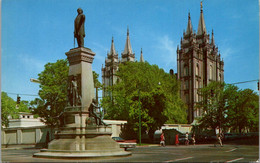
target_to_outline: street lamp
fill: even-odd
[[[31,77],[30,81],[36,83],[40,83],[40,80],[32,78]]]
[[[140,97],[140,89],[138,89],[139,103],[139,144],[141,147],[141,110]]]

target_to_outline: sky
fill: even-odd
[[[167,72],[172,68],[177,73],[177,56],[176,51],[184,31],[187,27],[188,19],[188,13],[190,13],[193,29],[197,31],[200,13],[200,0],[89,0],[1,0],[1,91],[7,92],[15,101],[18,93],[22,100],[32,100],[37,97],[39,89],[39,84],[30,82],[30,78],[38,78],[38,74],[44,70],[44,65],[49,62],[53,63],[60,59],[66,59],[65,53],[74,47],[73,38],[74,24],[74,20],[77,15],[77,8],[81,7],[86,16],[85,29],[86,34],[85,41],[85,47],[89,48],[96,54],[91,68],[99,74],[99,81],[102,82],[101,75],[101,70],[102,64],[105,64],[105,58],[111,46],[111,41],[113,36],[116,50],[120,57],[125,46],[127,31],[127,27],[129,27],[130,41],[137,60],[140,60],[140,52],[142,47],[144,59],[151,64],[155,64]],[[259,4],[258,0],[203,0],[203,12],[207,33],[211,35],[212,30],[214,30],[214,37],[222,58],[224,59],[224,81],[227,83],[233,83],[259,79]],[[257,92],[257,81],[236,85],[241,89],[249,88]]]

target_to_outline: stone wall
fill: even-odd
[[[54,133],[59,130],[57,129],[53,129],[53,132],[51,132],[51,129],[46,126],[36,126],[26,127],[28,126],[20,127],[13,127],[14,125],[12,127],[6,128],[2,128],[1,133],[1,143],[3,148],[8,147],[16,146],[17,145],[21,146],[24,145],[29,146],[44,147],[46,144],[47,133],[49,132],[49,141],[53,139],[55,135],[50,133]],[[112,133],[111,137],[119,137],[119,136],[121,132],[121,128],[123,124],[127,123],[127,121],[109,120],[104,120],[104,122],[110,125],[111,125]]]
[[[37,146],[41,147],[45,145],[48,132],[49,134],[49,140],[52,140],[53,136],[54,137],[52,133],[50,128],[48,128],[45,126],[40,126],[36,127],[27,127],[7,128],[2,128],[1,133],[1,141],[2,147],[8,147],[16,145],[26,145]]]

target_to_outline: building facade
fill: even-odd
[[[116,73],[118,70],[119,64],[121,64],[129,61],[132,62],[136,61],[135,57],[135,53],[133,53],[130,41],[129,30],[128,28],[127,31],[127,36],[125,45],[124,50],[121,54],[121,58],[118,57],[118,54],[115,49],[114,40],[112,36],[112,39],[110,51],[110,52],[107,53],[107,56],[105,60],[105,66],[104,68],[102,64],[102,85],[103,83],[102,97],[104,97],[108,96],[112,97],[112,96],[111,92],[106,89],[110,86],[112,86],[119,80],[116,74]],[[142,48],[141,50],[140,61],[143,62],[144,62],[142,51]]]
[[[181,82],[181,87],[180,94],[183,101],[187,104],[188,108],[187,112],[188,118],[188,122],[192,123],[195,118],[202,115],[202,109],[195,109],[195,104],[203,98],[198,95],[198,89],[203,87],[207,85],[212,81],[224,81],[224,62],[221,56],[217,46],[215,45],[214,34],[212,29],[211,38],[207,33],[204,18],[202,4],[201,2],[201,9],[197,33],[193,29],[189,12],[188,17],[188,23],[186,31],[183,33],[183,37],[180,42],[180,48],[178,44],[177,51],[177,77]]]

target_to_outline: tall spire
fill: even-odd
[[[212,28],[212,34],[211,41],[211,45],[215,45],[214,37],[214,33]]]
[[[142,52],[142,48],[141,48],[140,61],[140,62],[144,62],[143,53]]]
[[[112,40],[110,52],[109,54],[112,55],[116,55],[116,53],[114,45],[114,40],[112,35]]]
[[[129,33],[129,29],[127,26],[127,37],[124,51],[122,54],[132,54],[132,50],[130,42]]]
[[[188,23],[186,31],[186,34],[188,34],[192,33],[193,30],[192,27],[190,15],[190,13],[189,11],[188,18]]]
[[[201,6],[201,10],[199,22],[198,28],[197,35],[201,35],[205,33],[206,35],[206,28],[204,20],[203,11],[202,0],[200,4]]]

